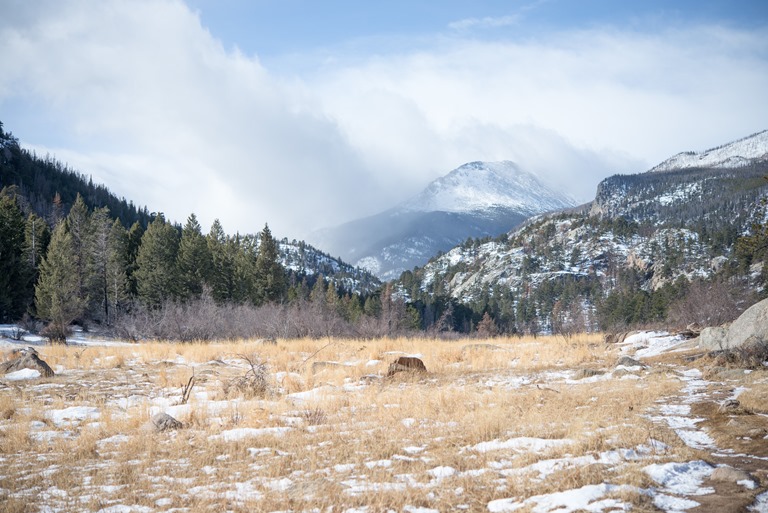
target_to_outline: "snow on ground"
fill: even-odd
[[[702,460],[668,462],[669,445],[650,438],[640,445],[597,451],[584,450],[577,439],[512,436],[507,435],[455,447],[455,458],[435,461],[434,446],[440,446],[439,438],[427,443],[406,441],[389,453],[332,465],[324,469],[322,479],[335,486],[339,496],[357,501],[383,493],[424,491],[424,497],[445,486],[456,492],[456,510],[470,509],[471,500],[463,498],[464,489],[455,483],[463,479],[487,479],[498,486],[497,498],[481,505],[490,512],[527,511],[548,513],[628,511],[634,506],[621,497],[634,494],[647,495],[656,507],[665,512],[682,512],[699,506],[702,499],[716,491],[706,482],[716,467]],[[211,423],[211,431],[195,436],[195,443],[214,442],[216,447],[244,445],[240,450],[254,463],[249,472],[234,477],[235,482],[219,482],[216,477],[222,468],[211,461],[199,470],[206,475],[206,485],[187,477],[156,476],[151,479],[179,482],[189,479],[188,496],[215,499],[224,498],[237,507],[275,493],[293,493],[306,477],[297,472],[287,475],[265,472],[265,468],[296,456],[276,448],[277,442],[298,432],[315,433],[300,414],[304,406],[380,387],[365,380],[348,380],[341,386],[326,384],[282,396],[291,409],[270,415],[281,426],[241,427]],[[150,415],[163,412],[179,417],[216,419],[219,415],[256,405],[239,399],[217,400],[207,390],[196,390],[187,404],[182,404],[178,389],[164,388],[157,397],[127,386],[98,407],[86,405],[50,408],[44,412],[44,421],[29,422],[30,438],[44,445],[58,439],[75,439],[84,429],[94,433],[98,423],[118,412],[142,409]],[[723,453],[701,423],[706,420],[692,415],[692,405],[708,398],[709,383],[698,369],[670,368],[668,374],[681,383],[677,395],[664,398],[642,416],[676,434],[685,446],[708,453]],[[614,482],[604,482],[523,497],[505,485],[510,482],[546,483],[565,472],[593,467],[619,470],[630,465],[641,470],[653,484],[645,489]],[[573,370],[561,369],[512,374],[506,369],[469,383],[460,378],[452,386],[475,386],[510,391],[529,386],[590,386],[594,383],[619,379],[610,372],[576,381]],[[645,358],[678,348],[686,341],[664,332],[641,332],[626,338],[620,351]],[[106,513],[128,511],[166,511],[175,503],[160,495],[154,499],[156,508],[106,502],[100,510]],[[95,442],[100,457],[131,441],[131,436],[116,433]],[[0,381],[15,381],[25,386],[50,387],[51,383],[34,384],[38,371],[23,370],[0,377]],[[333,426],[335,433],[342,442],[354,429],[365,431],[369,426],[362,421],[356,426]],[[398,420],[403,427],[417,431],[426,425],[422,418],[404,416]],[[768,512],[768,492],[762,492],[748,511]],[[305,379],[302,375],[286,371],[274,374],[275,382]],[[439,510],[414,503],[401,509],[413,513],[431,513]],[[368,368],[382,361],[368,358],[343,364]],[[641,366],[623,368],[641,381],[648,371]],[[167,359],[169,365],[201,366],[178,356]],[[483,467],[463,470],[461,462],[483,459]],[[377,511],[367,505],[339,510],[355,513]],[[279,410],[278,401],[259,401],[259,408]],[[0,452],[0,479],[9,473],[8,464]],[[734,399],[748,389],[736,386],[730,394]],[[400,351],[386,351],[388,358],[406,354]],[[225,466],[230,454],[221,454],[221,465]],[[52,488],[48,502],[56,503],[55,494]],[[399,404],[384,405],[396,412]],[[178,468],[183,469],[186,463],[178,461]]]

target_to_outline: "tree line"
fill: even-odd
[[[417,326],[412,310],[387,287],[374,293],[354,294],[321,275],[288,271],[280,262],[279,247],[267,224],[258,235],[228,235],[217,219],[206,234],[193,213],[182,227],[168,222],[162,214],[155,214],[145,230],[137,220],[128,228],[111,216],[108,207],[89,209],[79,194],[70,210],[53,226],[25,206],[25,199],[16,187],[5,187],[0,193],[0,322],[15,322],[24,317],[48,323],[41,332],[52,340],[65,341],[73,322],[82,326],[99,325],[134,339],[152,337],[191,340],[221,337],[276,336],[368,336],[395,335]],[[228,327],[216,323],[222,318],[232,318]]]

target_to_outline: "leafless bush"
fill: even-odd
[[[246,361],[249,366],[248,371],[241,376],[237,376],[224,384],[224,394],[228,395],[233,392],[237,392],[248,398],[258,397],[263,398],[268,396],[273,392],[273,388],[270,383],[267,364],[261,361],[257,355],[238,355],[238,357]]]
[[[309,408],[301,412],[301,417],[306,420],[309,425],[319,425],[325,423],[327,419],[327,415],[324,410],[318,407],[313,408]]]
[[[736,319],[744,310],[748,306],[755,302],[754,292],[739,281],[719,279],[710,282],[697,280],[691,283],[687,294],[681,299],[669,306],[668,321],[681,328],[693,323],[703,326],[718,326]]]
[[[765,369],[765,362],[768,362],[768,341],[755,341],[757,342],[747,343],[741,346],[725,350],[719,352],[715,359],[715,364],[720,365],[745,369]]]

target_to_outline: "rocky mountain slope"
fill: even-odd
[[[556,331],[565,324],[577,324],[581,329],[605,328],[607,322],[651,317],[665,293],[673,294],[675,286],[683,286],[680,277],[690,281],[711,275],[732,264],[736,237],[747,233],[752,222],[766,218],[760,199],[768,196],[768,181],[762,178],[768,173],[768,136],[763,132],[728,145],[683,159],[676,157],[644,174],[611,176],[599,184],[595,200],[582,208],[532,218],[526,225],[492,241],[464,243],[418,269],[404,274],[400,281],[402,291],[414,302],[428,305],[440,302],[442,296],[474,310],[475,317],[489,311],[505,329],[521,331]],[[708,167],[695,167],[691,161],[703,162]],[[610,301],[623,302],[610,311]],[[610,318],[616,311],[621,319]]]
[[[316,245],[370,270],[384,280],[395,278],[403,271],[425,263],[431,257],[471,237],[495,236],[505,232],[533,215],[575,205],[572,199],[547,187],[533,175],[522,170],[510,161],[497,162],[474,162],[466,164],[435,180],[419,194],[394,208],[370,217],[318,232],[311,238]]]
[[[368,270],[353,266],[338,258],[333,257],[302,241],[284,239],[278,241],[278,247],[280,262],[289,272],[295,274],[297,278],[322,276],[334,283],[336,288],[355,293],[364,294],[370,294],[381,286],[381,281]]]

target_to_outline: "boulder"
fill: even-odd
[[[390,364],[387,374],[388,378],[399,372],[428,372],[422,360],[416,357],[410,357],[404,356],[399,358]]]
[[[723,465],[716,468],[712,473],[709,480],[715,481],[736,483],[740,484],[744,484],[751,489],[757,485],[755,478],[748,473],[742,470],[736,469],[727,465]],[[747,484],[751,482],[751,486]]]
[[[171,430],[175,430],[179,429],[183,427],[182,423],[170,415],[166,413],[158,413],[151,417],[151,422],[156,432],[162,432]]]
[[[32,346],[28,348],[14,351],[17,356],[6,362],[0,364],[0,374],[5,374],[24,369],[31,369],[38,370],[43,377],[52,377],[55,373],[46,362],[39,358],[37,351]]]
[[[768,342],[768,299],[756,303],[749,308],[737,319],[733,322],[729,328],[725,342],[724,348],[730,348],[739,347],[748,343]]]
[[[647,366],[639,361],[635,359],[628,356],[621,356],[618,360],[616,364],[617,367],[639,367],[646,368]]]
[[[698,344],[700,348],[715,350],[724,348],[727,335],[728,335],[728,329],[723,327],[709,327],[702,330],[698,338]]]

